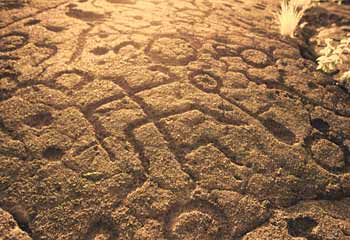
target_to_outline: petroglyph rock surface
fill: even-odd
[[[315,62],[303,58],[297,40],[281,37],[272,17],[278,1],[238,0],[29,0],[0,3],[0,207],[8,212],[0,212],[0,239],[24,239],[151,240],[312,239],[350,239],[350,93],[330,76],[317,71]]]

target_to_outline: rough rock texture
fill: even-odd
[[[340,201],[313,201],[300,203],[290,208],[275,211],[273,217],[270,218],[269,221],[262,226],[252,231],[242,238],[242,240],[253,240],[257,239],[261,240],[274,239],[283,239],[287,240],[298,239],[318,239],[327,240],[336,239],[345,240],[350,239],[350,213],[347,207],[349,203],[349,199],[345,199]]]
[[[15,220],[12,215],[8,212],[0,208],[0,238],[6,240],[4,239],[19,240],[30,240],[33,238],[30,238],[28,234],[21,229],[20,228]]]
[[[309,239],[349,239],[350,169],[350,94],[329,76],[316,71],[315,63],[302,57],[296,40],[279,37],[272,15],[278,1],[202,0],[66,0],[55,1],[31,0],[0,6],[0,207],[12,214],[18,225],[34,239],[85,240],[154,240]]]

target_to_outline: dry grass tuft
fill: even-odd
[[[278,12],[276,17],[279,24],[280,32],[283,35],[287,36],[294,37],[295,32],[298,25],[306,9],[309,8],[311,4],[311,0],[292,0],[288,1],[286,0],[282,0],[279,12]]]

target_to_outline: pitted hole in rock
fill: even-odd
[[[138,15],[133,17],[135,20],[142,20],[143,18],[144,17]]]
[[[314,89],[318,88],[317,84],[316,84],[313,82],[308,82],[307,85],[310,89]]]
[[[67,5],[67,8],[74,8],[78,7],[78,5],[74,3],[71,3]]]
[[[106,217],[102,216],[97,219],[94,219],[90,225],[86,235],[86,240],[112,240],[117,239],[118,235],[116,228],[113,223],[113,220],[108,217]]]
[[[104,20],[105,15],[90,11],[86,11],[79,9],[75,7],[69,7],[69,11],[65,13],[67,14],[66,15],[70,17],[79,19],[86,22],[91,22]]]
[[[29,126],[32,127],[37,128],[41,128],[45,126],[51,125],[53,121],[53,118],[50,112],[43,112],[36,114],[28,117],[28,118],[25,119],[24,123]]]
[[[98,37],[102,39],[106,38],[110,36],[110,34],[106,32],[100,32],[99,34],[98,32]]]
[[[98,65],[102,65],[106,64],[106,61],[105,60],[101,60],[96,63]]]
[[[312,119],[311,122],[312,127],[315,128],[321,132],[327,132],[329,130],[330,126],[327,122],[322,119],[318,118],[314,118],[316,119]]]
[[[63,157],[64,153],[64,151],[60,148],[56,146],[49,146],[42,152],[42,156],[47,159],[50,160],[59,160]]]
[[[48,25],[44,26],[46,29],[52,32],[56,32],[56,33],[64,31],[65,29],[64,27],[51,25]]]
[[[294,219],[288,219],[287,222],[288,234],[294,237],[304,237],[308,239],[309,240],[318,240],[320,239],[316,237],[311,234],[312,230],[318,225],[317,221],[310,217],[298,217]]]
[[[108,53],[109,51],[109,49],[105,47],[97,47],[93,49],[94,50],[89,51],[95,55],[104,55]]]
[[[11,33],[10,33],[0,36],[0,52],[7,52],[16,50],[21,48],[27,44],[28,42],[28,34],[20,32],[13,32]]]
[[[262,123],[266,128],[268,130],[279,140],[287,144],[291,145],[295,143],[296,141],[296,135],[290,130],[282,124],[278,122],[271,118],[267,118],[267,119],[262,120]]]
[[[41,20],[37,19],[32,19],[24,23],[24,26],[30,26],[35,25],[41,22]]]
[[[0,89],[0,101],[3,101],[9,99],[11,96],[11,91],[3,89]],[[1,82],[1,78],[0,80]]]
[[[160,21],[153,20],[155,21],[151,21],[150,24],[154,26],[157,26],[162,25],[162,22]]]

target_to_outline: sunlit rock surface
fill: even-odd
[[[202,0],[67,0],[52,1],[36,0],[10,0],[0,2],[0,207],[8,212],[0,212],[0,240],[17,233],[13,239],[35,239],[154,240],[309,239],[350,239],[350,153],[350,93],[329,76],[317,71],[315,62],[304,58],[298,40],[280,37],[272,15],[278,1]]]

